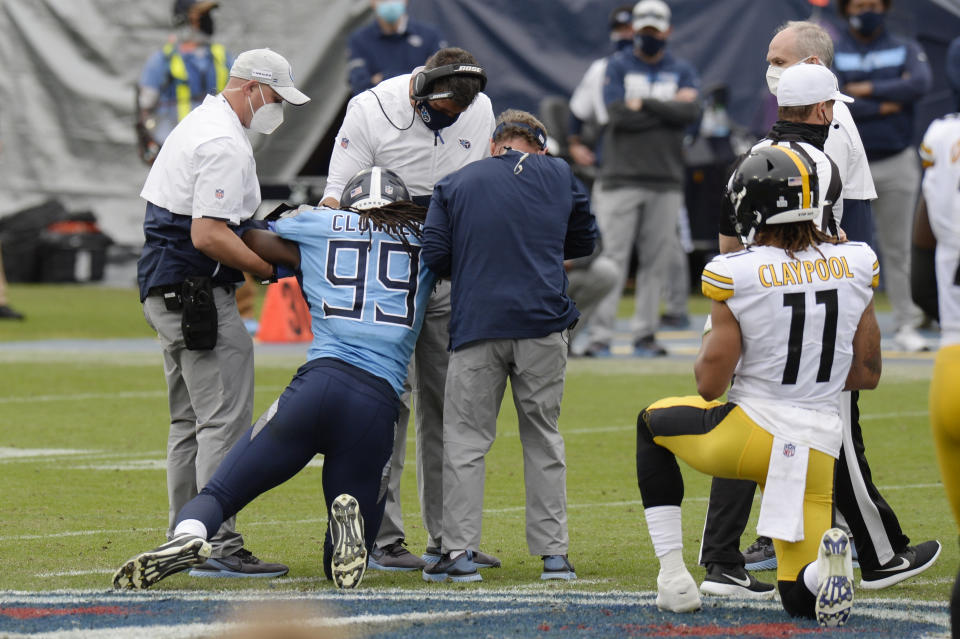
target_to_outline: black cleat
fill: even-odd
[[[861,582],[860,587],[867,590],[879,590],[896,584],[924,571],[935,563],[942,549],[940,542],[936,540],[930,540],[915,546],[910,546],[902,552],[896,554],[892,560],[883,566],[873,570],[869,570],[861,567]]]
[[[775,597],[776,590],[774,585],[759,581],[742,567],[738,565],[708,564],[706,576],[700,587],[700,592],[705,595],[757,599],[771,599]]]

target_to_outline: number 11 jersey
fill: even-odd
[[[743,349],[727,399],[740,405],[751,418],[768,431],[836,456],[840,446],[840,397],[852,362],[854,333],[878,283],[879,267],[875,253],[865,243],[849,242],[838,244],[823,243],[796,253],[792,260],[783,249],[770,246],[755,246],[739,252],[717,256],[703,269],[702,292],[713,300],[725,302],[740,325]]]

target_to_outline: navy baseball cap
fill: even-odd
[[[609,17],[609,25],[610,31],[619,27],[632,25],[632,16],[633,4],[628,4],[619,6],[612,11]]]

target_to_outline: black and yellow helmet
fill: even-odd
[[[766,225],[795,223],[817,219],[821,213],[819,187],[816,170],[802,155],[786,146],[772,145],[752,150],[735,171],[728,194],[732,204],[734,228],[742,238],[752,239],[756,231]]]

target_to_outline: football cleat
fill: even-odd
[[[819,547],[816,567],[818,572],[818,582],[819,586],[815,602],[816,619],[821,626],[836,627],[844,625],[848,620],[853,603],[854,593],[853,571],[850,541],[845,532],[838,528],[832,528],[824,533]]]
[[[113,580],[114,589],[146,589],[170,575],[196,565],[204,563],[211,554],[211,545],[202,538],[194,535],[184,534],[150,551],[140,554],[125,562],[115,574]]]
[[[364,524],[357,500],[349,494],[341,494],[332,501],[329,522],[333,549],[331,560],[331,571],[333,580],[337,587],[343,589],[355,588],[360,585],[365,572],[367,561],[367,553],[364,536]]]

